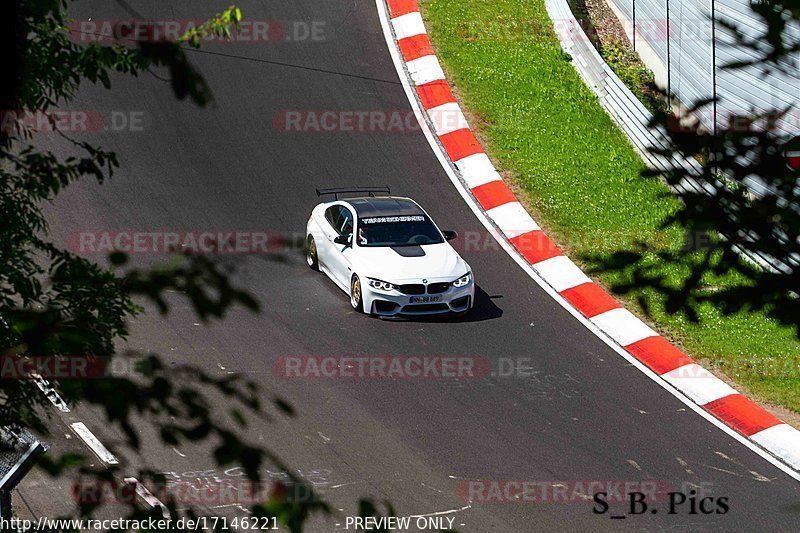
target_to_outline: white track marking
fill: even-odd
[[[479,153],[465,157],[454,163],[459,170],[468,187],[471,189],[484,184],[494,181],[502,180],[502,178],[496,170],[488,157],[485,153]]]
[[[663,378],[699,404],[703,405],[732,394],[737,394],[737,391],[705,369],[696,364],[692,363],[683,366],[661,375]]]
[[[115,465],[120,464],[118,460],[99,440],[87,427],[83,422],[76,422],[69,425],[72,429],[86,444],[101,460],[110,465]]]
[[[416,85],[421,85],[438,80],[445,80],[445,75],[435,55],[427,55],[406,63],[410,74]]]
[[[486,213],[509,239],[533,231],[541,229],[525,210],[519,202],[514,201],[489,209]]]
[[[44,394],[52,404],[62,412],[67,413],[71,411],[65,401],[60,396],[57,392],[51,385],[49,381],[43,378],[38,374],[32,374],[34,382],[37,386]]]
[[[392,24],[398,39],[400,39],[427,33],[420,12],[413,12],[393,19]]]
[[[449,510],[442,511],[423,514],[414,515],[410,515],[410,518],[415,518],[436,516],[440,516],[459,512],[470,509],[472,506],[471,504],[460,508],[456,508]]]
[[[560,292],[586,283],[591,282],[590,278],[567,257],[563,255],[559,255],[537,263],[534,268],[541,278],[545,279],[552,286],[555,291]]]
[[[590,320],[609,336],[622,346],[627,346],[643,339],[657,335],[657,333],[627,310],[623,308],[616,308],[592,317]]]
[[[778,425],[770,427],[752,435],[750,438],[760,444],[771,449],[783,451],[781,456],[791,465],[800,470],[800,431],[789,425],[783,423]]]
[[[134,486],[137,496],[150,507],[153,508],[160,507],[162,511],[162,516],[165,518],[169,518],[170,514],[167,507],[157,498],[143,485],[134,477],[128,477],[123,480],[130,485]]]
[[[449,102],[430,109],[427,112],[437,134],[441,136],[461,129],[469,128],[468,123],[459,105],[454,102]]]

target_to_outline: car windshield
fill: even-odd
[[[425,215],[404,215],[402,216],[387,216],[360,218],[358,226],[358,245],[366,247],[393,246],[408,246],[438,244],[443,242],[441,234],[432,222]]]

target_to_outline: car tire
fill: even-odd
[[[306,242],[306,261],[308,265],[311,269],[315,271],[319,271],[318,252],[316,244],[313,236],[309,235]]]
[[[364,313],[363,302],[363,297],[360,280],[357,275],[353,275],[351,281],[350,302],[352,307],[356,312],[360,313]]]

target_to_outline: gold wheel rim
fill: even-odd
[[[360,303],[361,294],[360,293],[360,281],[356,278],[353,283],[352,296],[352,302],[354,308]]]
[[[308,251],[308,261],[310,265],[313,265],[316,261],[316,245],[314,240],[312,240],[309,246]]]

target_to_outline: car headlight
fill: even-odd
[[[386,291],[391,291],[395,289],[395,285],[391,283],[376,279],[368,278],[368,282],[371,287],[379,290]]]
[[[461,287],[465,286],[469,284],[471,280],[471,272],[468,272],[468,273],[454,281],[450,283],[454,287]]]

